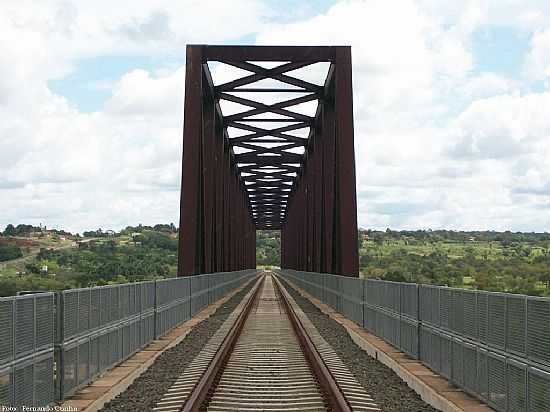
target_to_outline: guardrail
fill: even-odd
[[[64,399],[105,371],[126,359],[154,340],[190,318],[207,306],[238,287],[258,273],[255,269],[242,271],[217,273],[147,282],[67,290],[56,293],[44,293],[4,298],[0,298],[0,394],[0,407],[41,407]]]
[[[501,412],[550,412],[550,299],[511,294],[469,290],[436,286],[362,279],[328,274],[282,270],[279,274],[353,321],[424,364],[456,385]]]

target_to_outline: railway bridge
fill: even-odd
[[[97,411],[390,411],[550,412],[550,299],[359,278],[358,271],[351,58],[350,47],[194,46],[187,47],[184,133],[178,278],[0,298],[0,410],[23,410],[60,405],[62,410]],[[281,269],[270,271],[256,270],[255,239],[257,229],[281,230]]]

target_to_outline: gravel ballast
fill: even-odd
[[[251,281],[246,287],[237,293],[221,306],[211,316],[195,326],[179,344],[161,354],[149,368],[145,371],[123,392],[103,407],[102,412],[151,411],[188,364],[196,357],[210,339],[255,283]]]
[[[436,412],[437,410],[427,404],[404,382],[389,368],[371,357],[354,343],[344,327],[323,313],[313,304],[290,286],[288,282],[282,280],[288,291],[324,338],[333,348],[341,359],[355,376],[358,381],[372,397],[383,412]]]

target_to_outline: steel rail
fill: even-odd
[[[273,276],[275,291],[289,320],[300,347],[323,396],[325,402],[331,412],[351,412],[352,409],[335,379],[319,353],[291,304],[288,293],[282,285],[277,276]],[[235,322],[227,334],[214,357],[197,383],[186,402],[181,408],[180,412],[198,412],[204,409],[218,383],[219,378],[223,372],[240,337],[246,322],[253,308],[258,302],[265,279],[265,275],[256,284],[252,293]]]
[[[237,341],[248,316],[251,310],[258,298],[263,284],[265,280],[265,275],[263,275],[261,280],[254,286],[255,290],[248,300],[231,329],[225,338],[216,354],[205,372],[197,383],[189,398],[181,409],[182,412],[199,412],[209,393],[219,373],[223,368],[229,357]]]
[[[321,357],[318,352],[293,308],[288,298],[288,293],[281,284],[277,276],[273,276],[276,289],[284,306],[303,351],[322,390],[333,412],[351,412],[352,408],[347,402],[341,389]]]

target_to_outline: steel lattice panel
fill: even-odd
[[[450,327],[452,331],[458,334],[463,334],[463,326],[464,320],[463,318],[464,314],[463,293],[461,290],[453,289],[451,292],[451,302]]]
[[[452,379],[452,363],[453,357],[452,342],[452,338],[447,335],[440,333],[440,350],[441,348],[440,357],[441,361],[440,374],[448,379]]]
[[[41,357],[35,361],[34,370],[34,380],[33,384],[34,388],[34,400],[35,406],[44,406],[50,404],[54,401],[54,393],[53,352],[51,352],[45,357]]]
[[[420,308],[420,317],[422,321],[430,324],[434,326],[440,326],[440,311],[439,294],[440,288],[432,286],[426,285],[420,285],[420,300],[419,304]]]
[[[109,332],[105,331],[99,337],[99,366],[101,370],[107,369],[110,365],[109,337]]]
[[[79,309],[78,304],[78,291],[63,291],[63,334],[62,339],[65,340],[75,336],[78,334]]]
[[[480,397],[485,400],[489,400],[489,388],[488,365],[488,351],[478,348],[477,355],[477,392]]]
[[[51,349],[16,362],[7,370],[0,372],[0,406],[28,407],[39,407],[43,408],[51,404],[54,400],[54,382],[53,349]]]
[[[100,358],[99,354],[100,348],[100,339],[98,335],[91,337],[89,343],[90,347],[89,356],[89,376],[95,376],[100,370],[99,360]]]
[[[500,411],[505,411],[507,406],[506,363],[506,359],[502,356],[492,353],[488,353],[488,385],[489,395],[488,399],[490,404]]]
[[[505,317],[506,319],[506,300],[504,296],[499,294],[490,294],[489,297],[488,303],[489,329],[488,342],[496,347],[503,349],[505,348],[506,330]]]
[[[476,347],[467,343],[463,343],[463,372],[464,378],[463,385],[466,390],[471,393],[475,394],[477,390],[476,386],[477,378],[477,354]]]
[[[110,320],[112,321],[116,321],[120,319],[120,295],[119,297],[120,290],[118,287],[112,286],[114,287],[110,287]]]
[[[438,372],[441,371],[443,362],[441,358],[442,358],[442,339],[441,335],[431,332],[431,340],[429,349],[428,349],[431,353],[432,365],[434,370]]]
[[[69,395],[77,386],[77,369],[78,347],[74,347],[69,349],[64,349],[62,365],[63,365],[62,371],[63,377],[62,376],[63,381],[62,392],[64,396]]]
[[[34,375],[34,364],[26,362],[24,365],[18,365],[14,367],[14,405],[20,407],[25,406],[34,405],[34,391],[33,387]]]
[[[441,327],[447,329],[451,330],[452,304],[452,291],[445,288],[441,288],[440,291],[440,303],[439,301],[440,307],[439,311],[440,313],[440,323]]]
[[[79,342],[78,349],[78,369],[77,373],[78,379],[78,386],[88,381],[89,373],[89,343],[88,338]]]
[[[141,310],[146,311],[154,308],[155,302],[155,282],[143,282],[141,289]]]
[[[433,334],[431,330],[426,327],[420,327],[420,344],[419,359],[433,370],[438,372],[438,368],[435,367],[433,357],[433,352],[431,351],[432,345],[431,347],[432,336]]]
[[[400,325],[400,349],[412,357],[416,359],[419,355],[418,346],[418,322],[405,318],[401,318]]]
[[[8,406],[13,404],[13,392],[12,377],[11,370],[4,370],[0,372],[0,405],[4,405]]]
[[[402,283],[400,286],[400,298],[401,296],[400,308],[401,314],[405,315],[413,319],[418,320],[418,293],[419,293],[417,284],[409,284]]]
[[[89,326],[91,330],[95,329],[99,327],[101,323],[100,315],[101,311],[101,288],[93,288],[90,292],[90,315]]]
[[[528,402],[527,395],[527,365],[514,361],[508,360],[507,365],[508,405],[508,410],[516,412],[527,412]]]
[[[77,292],[78,294],[78,334],[81,335],[89,331],[89,327],[90,303],[91,294],[90,296],[90,289],[85,289]]]
[[[514,352],[520,355],[526,355],[526,332],[527,324],[526,320],[527,310],[526,296],[507,296],[506,299],[507,321],[506,338],[506,349],[511,352]]]
[[[34,349],[35,345],[35,315],[34,298],[32,295],[16,298],[15,303],[16,320],[15,327],[15,355],[18,357],[31,353]]]
[[[14,347],[14,343],[13,328],[14,330],[13,320],[14,302],[13,298],[0,298],[0,330],[2,330],[3,335],[0,341],[0,365],[1,365],[12,360],[14,355],[13,351]]]
[[[546,412],[550,410],[550,372],[546,372],[533,368],[531,368],[528,373],[529,387],[528,400],[529,398],[529,412]]]
[[[130,285],[120,285],[122,286],[118,286],[119,293],[119,297],[120,301],[119,300],[120,316],[122,318],[126,318],[130,313],[130,294],[131,292]]]
[[[112,287],[108,286],[103,287],[99,288],[101,305],[100,306],[100,319],[99,323],[101,327],[107,325],[111,322],[111,315],[110,317],[111,312],[110,308],[111,302],[111,291]]]
[[[464,387],[464,367],[463,369],[464,361],[464,353],[462,341],[453,338],[451,346],[452,349],[451,376],[452,381],[460,387]]]
[[[528,298],[528,304],[527,333],[527,355],[532,359],[550,365],[550,299],[542,299]]]
[[[463,301],[463,331],[464,335],[472,339],[477,339],[478,335],[477,322],[478,313],[477,306],[477,292],[468,291],[464,291],[462,295]]]
[[[54,295],[39,295],[35,297],[36,311],[36,350],[52,348],[54,339]]]
[[[488,313],[488,293],[478,292],[477,295],[478,327],[478,336],[480,341],[484,343],[488,343],[489,324]]]
[[[360,279],[345,277],[339,277],[342,290],[341,296],[342,304],[342,312],[348,319],[352,320],[359,325],[363,325],[363,299],[364,281]]]
[[[401,291],[401,287],[399,283],[389,282],[384,282],[385,286],[384,289],[385,293],[383,305],[386,309],[390,310],[396,313],[400,313]]]

